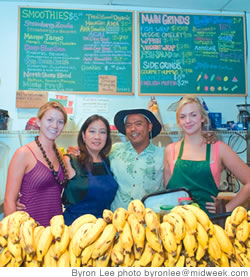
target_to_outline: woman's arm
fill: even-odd
[[[18,200],[18,196],[21,186],[22,180],[27,168],[28,162],[30,156],[27,154],[27,150],[23,147],[20,147],[14,154],[9,165],[8,170],[8,174],[7,179],[5,196],[4,205],[4,212],[5,216],[6,216],[16,211],[16,201]]]
[[[167,145],[164,151],[164,188],[166,188],[169,181],[172,175],[171,172],[169,162],[171,158],[171,146],[169,145]]]
[[[239,193],[227,204],[226,205],[226,211],[231,211],[236,207],[243,204],[250,198],[250,169],[239,157],[227,144],[223,143],[221,143],[220,152],[220,159],[222,163],[223,166],[230,170],[235,177],[239,179],[239,180],[243,185],[243,186]]]

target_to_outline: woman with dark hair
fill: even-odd
[[[90,213],[100,218],[104,209],[109,209],[112,201],[116,193],[118,185],[111,173],[109,160],[107,157],[111,149],[112,144],[109,125],[108,121],[100,115],[91,115],[83,124],[78,135],[78,139],[79,155],[65,155],[65,160],[67,171],[69,175],[69,181],[63,193],[62,200],[65,208],[64,215],[65,222],[68,226],[78,217],[83,214]]]

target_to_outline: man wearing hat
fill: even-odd
[[[115,178],[119,185],[115,198],[112,203],[111,208],[114,210],[119,207],[123,207],[127,209],[129,202],[135,199],[141,199],[145,195],[154,192],[159,191],[163,189],[163,149],[154,145],[150,140],[160,133],[162,126],[151,111],[144,109],[133,109],[129,110],[120,110],[115,116],[114,123],[119,132],[125,135],[128,140],[124,143],[114,143],[110,156],[111,168]]]

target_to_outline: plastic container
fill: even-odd
[[[164,205],[160,206],[160,212],[158,214],[160,222],[162,222],[163,216],[169,213],[175,206],[171,205]]]
[[[177,199],[179,200],[178,201],[179,205],[186,205],[194,203],[193,202],[192,198],[190,197],[181,197]]]
[[[8,112],[7,110],[0,109],[0,130],[7,130],[8,128],[8,121],[9,117]]]

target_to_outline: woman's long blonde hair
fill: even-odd
[[[202,127],[205,124],[209,123],[209,118],[207,113],[202,104],[198,98],[197,96],[193,95],[189,94],[191,95],[186,95],[182,98],[179,101],[178,106],[176,112],[176,121],[179,128],[179,117],[180,111],[184,105],[191,103],[196,103],[198,105],[201,115],[204,120],[204,122],[202,122]]]

